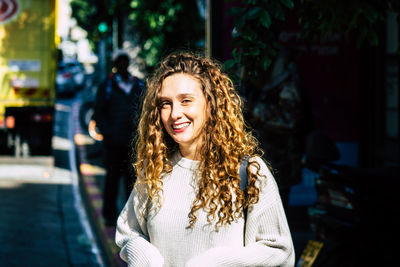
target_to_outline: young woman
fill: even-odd
[[[138,178],[135,187],[117,222],[116,242],[121,248],[120,257],[132,266],[294,266],[294,250],[290,232],[276,183],[268,167],[263,161],[256,140],[246,129],[241,110],[241,101],[230,80],[220,69],[220,65],[207,58],[185,52],[177,52],[166,57],[147,83],[147,91],[143,104],[138,132],[136,169]]]

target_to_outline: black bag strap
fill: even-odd
[[[242,161],[239,169],[240,185],[241,190],[244,192],[245,198],[246,199],[247,197],[246,188],[248,184],[247,165],[248,167],[249,162],[249,158],[247,155]],[[246,223],[247,215],[247,207],[243,209],[244,217]]]

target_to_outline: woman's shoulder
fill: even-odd
[[[266,160],[259,156],[253,156],[251,157],[247,157],[247,161],[249,165],[250,163],[250,169],[252,172],[256,172],[260,175],[263,176],[272,177],[273,179],[273,174],[272,174],[270,165]]]
[[[249,171],[257,176],[257,179],[260,187],[260,183],[264,183],[268,180],[270,179],[274,180],[273,176],[270,170],[269,165],[264,159],[259,156],[247,156],[242,159],[241,164],[239,170],[239,175],[241,178],[241,188],[245,188],[248,182],[248,168],[249,166]]]
[[[251,164],[250,169],[257,177],[257,185],[263,195],[275,195],[278,191],[278,185],[272,171],[270,170],[272,169],[270,164],[262,158],[258,156],[254,156],[254,157],[249,158],[249,163],[253,162],[253,164]]]

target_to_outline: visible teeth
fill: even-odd
[[[173,128],[176,129],[181,129],[186,127],[190,124],[189,123],[185,123],[183,124],[177,125],[173,125]]]

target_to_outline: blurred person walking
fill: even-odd
[[[129,163],[131,139],[137,129],[136,116],[139,110],[140,97],[142,93],[143,83],[140,79],[131,75],[128,71],[128,67],[130,62],[130,57],[126,51],[119,49],[112,54],[113,69],[104,82],[100,84],[96,95],[93,120],[95,120],[98,128],[103,135],[104,155],[104,166],[106,170],[106,175],[104,184],[102,213],[107,226],[115,226],[118,213],[118,208],[117,204],[119,184],[122,176],[126,195],[128,197],[132,189],[134,181],[132,173],[129,167]]]
[[[147,79],[147,88],[138,129],[136,169],[138,181],[117,221],[116,242],[121,248],[120,257],[132,266],[294,266],[294,250],[291,235],[276,182],[263,158],[257,142],[244,123],[241,101],[230,80],[221,70],[219,64],[208,58],[185,52],[178,52],[170,55],[163,60],[151,78]]]

